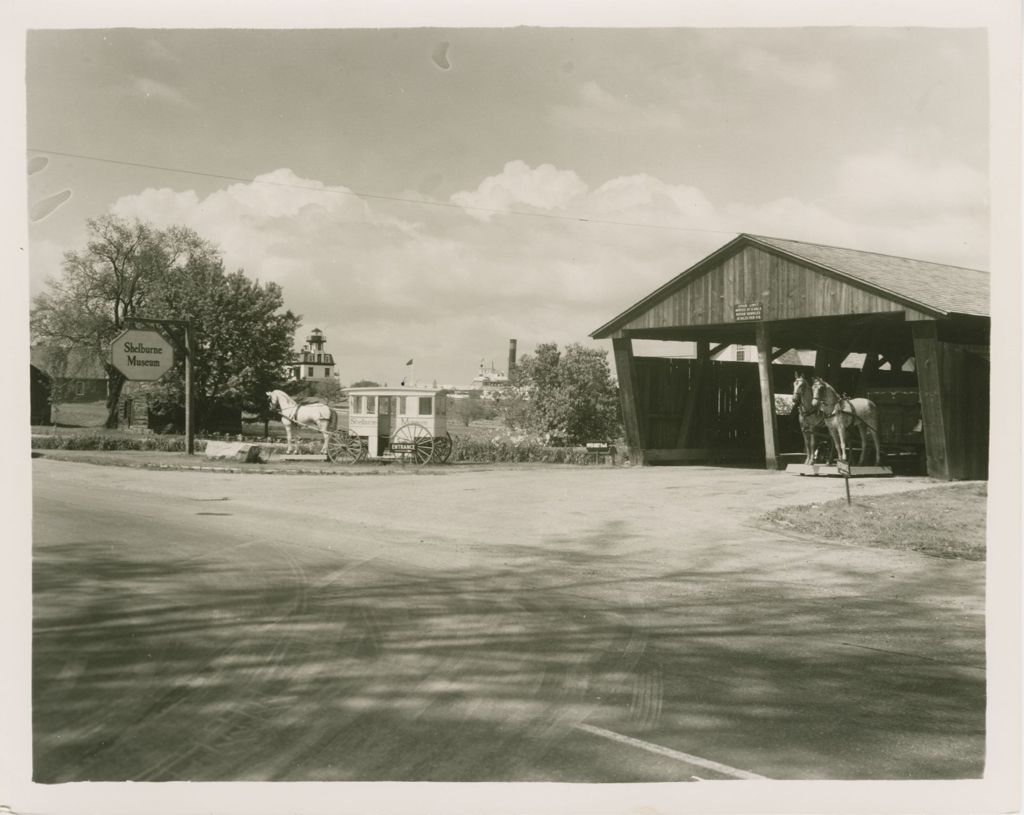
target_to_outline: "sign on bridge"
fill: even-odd
[[[117,336],[111,344],[111,362],[128,380],[156,381],[174,366],[175,360],[173,345],[159,332],[150,330],[129,329]]]

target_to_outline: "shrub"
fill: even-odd
[[[545,445],[533,438],[504,437],[493,439],[486,439],[455,436],[449,461],[471,463],[541,463],[583,465],[591,463],[585,447],[562,447]],[[184,436],[156,435],[135,435],[87,432],[83,433],[54,433],[32,437],[32,448],[42,450],[185,452],[185,440]],[[242,441],[253,443],[274,443],[279,452],[283,450],[283,440],[251,436],[209,434],[209,440]],[[304,454],[319,454],[322,448],[322,439],[310,437],[298,441],[298,452]],[[207,439],[196,438],[195,452],[204,452]]]
[[[33,449],[72,450],[183,452],[186,447],[184,436],[141,435],[135,436],[91,433],[77,434],[65,434],[55,433],[42,436],[36,436],[31,439]],[[206,442],[201,439],[195,439],[195,449],[198,453],[204,450]]]
[[[554,463],[583,465],[589,462],[585,447],[554,447],[541,444],[534,440],[524,440],[519,442],[509,439],[486,440],[463,437],[454,438],[452,454],[449,460],[455,462],[485,463],[492,462]]]

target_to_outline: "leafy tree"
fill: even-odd
[[[64,348],[90,346],[104,363],[109,379],[107,427],[116,427],[116,412],[125,377],[106,361],[110,342],[135,317],[192,320],[194,341],[193,376],[196,407],[196,427],[201,429],[218,405],[226,403],[260,411],[265,407],[265,391],[278,385],[289,359],[299,319],[289,311],[281,312],[284,297],[278,284],[252,282],[241,271],[226,274],[217,248],[191,230],[177,226],[162,231],[144,223],[106,216],[87,221],[89,237],[85,249],[65,253],[62,278],[48,281],[48,290],[36,298],[31,317],[34,340]],[[177,413],[184,402],[184,361],[148,389],[158,410],[163,406],[168,413]]]
[[[536,432],[564,439],[573,444],[615,438],[621,433],[621,410],[617,387],[611,376],[606,351],[582,347],[579,343],[568,345],[563,354],[553,342],[538,346],[533,356],[524,356],[513,373],[513,386],[530,394],[525,419],[519,419]]]
[[[301,320],[290,311],[283,311],[283,291],[277,283],[253,281],[241,271],[226,273],[219,258],[193,259],[173,274],[164,276],[154,285],[150,300],[152,311],[165,319],[190,319],[195,339],[192,367],[196,428],[207,429],[219,407],[229,406],[259,413],[266,408],[266,391],[277,387],[292,356],[293,337]],[[173,407],[184,404],[184,367],[182,363],[150,389],[157,411],[174,413]]]
[[[366,380],[359,380],[355,382],[349,387],[380,387],[379,383],[374,381]]]
[[[499,394],[494,397],[496,415],[510,432],[533,431],[532,408],[531,403],[523,389],[518,388],[506,393]]]
[[[343,390],[339,382],[335,379],[326,379],[324,380],[303,380],[288,389],[292,396],[321,400],[330,403],[339,402],[342,398]]]
[[[448,415],[460,422],[465,426],[469,426],[471,422],[488,418],[494,415],[493,407],[486,404],[479,394],[472,394],[465,398],[449,400]]]
[[[65,354],[72,348],[89,348],[104,365],[109,381],[107,427],[116,427],[116,412],[125,377],[107,361],[109,344],[124,329],[129,318],[149,313],[151,296],[155,284],[187,263],[203,263],[216,257],[216,249],[192,231],[181,227],[159,230],[147,224],[108,215],[87,221],[88,237],[85,249],[65,252],[63,260],[63,276],[47,280],[47,290],[36,297],[31,314],[32,341],[51,347],[59,354]]]

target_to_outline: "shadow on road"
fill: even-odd
[[[546,540],[496,548],[486,567],[390,570],[341,561],[331,553],[257,544],[187,555],[155,542],[127,544],[92,539],[36,548],[34,566],[34,780],[260,780],[639,781],[686,780],[694,770],[663,760],[621,761],[624,749],[572,729],[583,722],[778,778],[976,778],[983,772],[985,695],[982,618],[935,597],[932,575],[872,583],[863,572],[828,566],[828,582],[724,569],[718,556],[693,554],[683,570],[663,564],[655,552],[617,553],[628,530],[613,523],[587,536],[550,535]],[[796,554],[791,574],[802,574]]]

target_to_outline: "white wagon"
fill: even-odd
[[[396,388],[361,387],[347,389],[349,412],[349,436],[357,438],[362,452],[357,458],[412,460],[420,464],[447,462],[452,450],[452,439],[447,430],[447,395],[443,389],[402,387]]]

